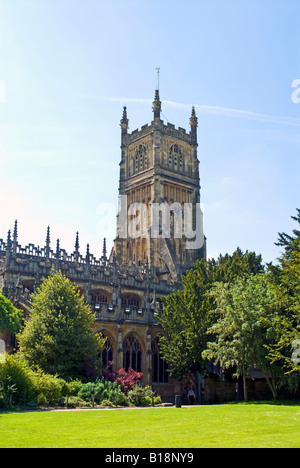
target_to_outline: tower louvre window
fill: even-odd
[[[147,150],[145,146],[146,145],[140,144],[135,153],[135,173],[138,173],[148,168],[148,165]]]
[[[183,160],[181,148],[176,144],[174,144],[170,147],[169,152],[169,167],[176,170],[181,169],[179,170],[183,169]]]

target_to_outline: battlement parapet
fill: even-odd
[[[125,146],[133,143],[137,141],[151,133],[155,130],[159,130],[163,133],[179,139],[183,140],[188,143],[193,144],[194,140],[193,136],[191,132],[188,133],[185,129],[180,127],[176,128],[174,124],[167,122],[166,126],[163,121],[160,120],[158,121],[153,121],[150,126],[147,124],[141,127],[141,129],[136,129],[131,133],[129,133],[123,136],[123,143]]]
[[[40,248],[31,243],[23,248],[18,242],[13,242],[9,239],[6,243],[0,238],[0,259],[2,266],[2,275],[16,278],[20,276],[24,279],[28,278],[40,281],[41,277],[48,277],[53,269],[60,271],[73,282],[82,282],[86,284],[90,281],[95,287],[102,286],[120,285],[120,287],[140,291],[151,290],[166,295],[173,291],[176,285],[165,280],[161,280],[149,266],[144,264],[139,265],[133,264],[126,265],[117,263],[115,255],[112,262],[109,262],[104,251],[101,258],[97,259],[94,255],[89,252],[89,247],[87,247],[87,252],[85,257],[81,255],[77,248],[72,254],[68,254],[65,249],[59,248],[59,240],[57,243],[57,250],[55,252],[47,246]],[[3,281],[3,287],[7,286]],[[11,285],[11,289],[16,286]]]

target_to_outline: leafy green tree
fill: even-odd
[[[273,343],[276,336],[276,318],[278,307],[278,300],[266,273],[261,273],[257,275],[248,275],[237,279],[231,284],[219,282],[215,284],[210,293],[213,297],[216,304],[215,313],[218,319],[207,332],[215,337],[214,341],[208,342],[207,350],[203,352],[203,357],[219,363],[224,370],[235,366],[237,376],[243,375],[244,389],[244,398],[247,402],[247,394],[246,377],[251,365],[262,370],[275,399],[277,395],[277,369],[269,363],[266,345]]]
[[[210,338],[206,331],[214,324],[215,317],[211,312],[214,308],[214,298],[208,294],[214,283],[218,281],[228,282],[239,276],[249,273],[256,274],[264,270],[261,261],[261,257],[252,252],[242,252],[239,248],[231,255],[220,256],[217,260],[202,260],[197,262],[194,267],[185,274],[182,279],[182,290],[177,291],[168,296],[164,303],[164,310],[160,313],[158,320],[163,329],[167,332],[167,336],[160,339],[160,348],[164,359],[170,366],[169,374],[180,380],[190,376],[195,379],[196,373],[205,374],[208,362],[203,358],[202,353],[207,347],[207,342]]]
[[[22,312],[14,307],[10,300],[1,294],[0,295],[0,332],[9,331],[13,334],[17,334],[21,327],[21,322]]]
[[[57,374],[64,379],[68,380],[83,376],[83,364],[87,359],[92,359],[96,362],[105,340],[93,332],[92,328],[95,318],[89,307],[84,301],[75,285],[60,272],[52,274],[49,278],[45,279],[37,293],[33,298],[31,316],[19,337],[20,350],[31,366],[37,366],[49,374]]]
[[[287,379],[287,383],[290,388],[295,390],[299,387],[300,375],[299,371],[300,369],[299,363],[293,359],[293,346],[296,341],[300,339],[300,230],[294,229],[293,231],[294,237],[284,233],[279,234],[279,242],[275,245],[284,246],[284,251],[279,259],[279,265],[269,265],[273,281],[282,305],[281,312],[278,318],[277,332],[277,342],[269,347],[269,357],[271,362],[276,363],[284,369]],[[298,215],[291,218],[300,224],[300,210],[297,209]]]

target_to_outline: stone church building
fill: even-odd
[[[24,311],[24,320],[30,315],[30,294],[37,290],[43,278],[48,276],[53,266],[76,284],[94,311],[96,318],[94,326],[95,332],[100,332],[108,339],[102,354],[104,365],[113,360],[115,368],[132,368],[143,373],[143,384],[152,386],[165,400],[173,399],[176,392],[180,390],[180,385],[168,376],[166,363],[162,359],[159,352],[159,336],[164,333],[156,321],[162,307],[162,299],[180,287],[180,277],[196,260],[206,256],[205,239],[201,231],[202,241],[194,244],[190,240],[198,235],[199,227],[198,217],[200,198],[199,165],[197,154],[197,119],[194,107],[191,112],[189,132],[161,120],[161,100],[157,89],[153,104],[153,121],[130,133],[126,106],[124,107],[121,122],[121,152],[119,190],[119,212],[113,249],[108,256],[105,239],[101,258],[96,258],[87,246],[85,255],[79,251],[79,236],[77,232],[73,253],[69,254],[62,248],[58,239],[52,247],[50,228],[46,232],[45,245],[41,248],[32,244],[22,247],[18,241],[18,226],[16,221],[13,230],[8,232],[6,241],[0,238],[0,271],[3,294],[10,298],[16,306]],[[8,349],[14,346],[14,337],[8,335],[4,337]]]

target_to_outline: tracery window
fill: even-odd
[[[157,337],[152,343],[152,381],[158,383],[168,383],[168,365],[163,359],[160,352],[159,345],[159,340]]]
[[[128,372],[128,369],[131,368],[137,372],[141,372],[142,368],[142,352],[139,340],[131,333],[128,337],[126,337],[123,343],[123,366],[126,372]]]
[[[101,304],[106,303],[104,304],[108,303],[108,298],[106,294],[99,292],[94,292],[92,295],[92,302],[96,304]]]
[[[102,365],[105,367],[109,367],[109,363],[113,361],[113,351],[111,342],[109,338],[107,337],[106,336],[106,340],[102,353]]]
[[[140,307],[140,299],[132,296],[122,296],[122,306],[129,306]]]

